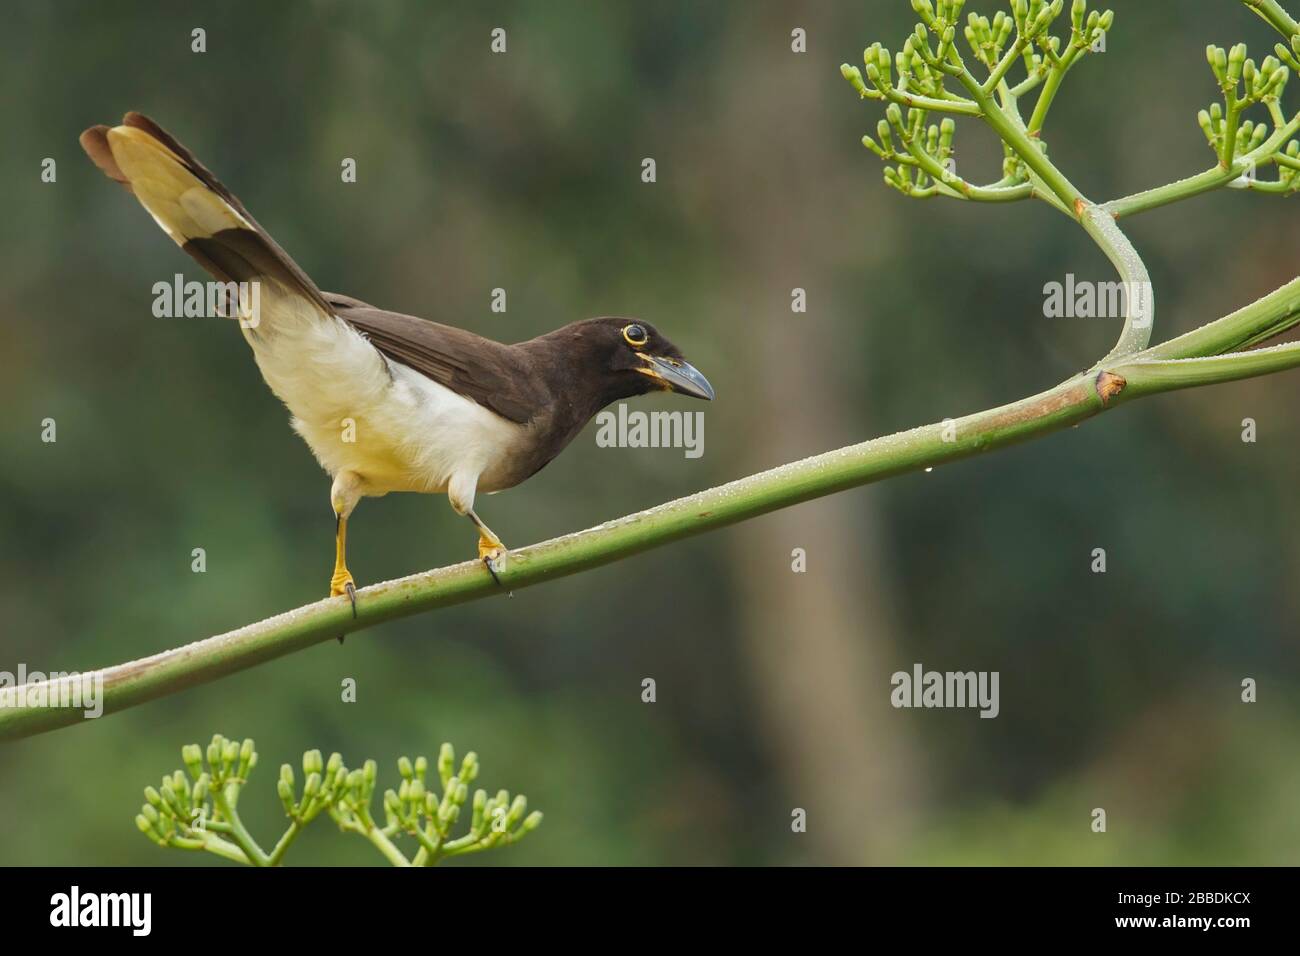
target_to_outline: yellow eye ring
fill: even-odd
[[[644,346],[648,341],[648,333],[643,326],[634,323],[625,326],[622,332],[624,338],[627,343],[635,347]]]

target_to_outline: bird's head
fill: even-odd
[[[686,360],[679,349],[647,322],[634,318],[606,317],[578,323],[571,327],[578,332],[584,348],[595,360],[599,372],[607,381],[606,397],[611,401],[659,390],[671,391],[710,401],[716,394],[705,376]]]

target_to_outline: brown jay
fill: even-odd
[[[80,136],[81,145],[99,168],[134,194],[164,231],[221,283],[256,285],[257,296],[239,295],[240,285],[228,285],[225,314],[237,317],[265,381],[292,413],[292,424],[332,478],[331,503],[336,519],[336,561],[329,594],[349,596],[355,612],[355,585],[345,563],[346,523],[360,498],[402,491],[447,494],[452,508],[472,521],[479,531],[478,554],[494,578],[504,569],[507,548],[474,511],[475,496],[516,486],[545,466],[610,402],[661,389],[710,400],[714,389],[673,344],[642,320],[606,317],[579,321],[528,341],[508,345],[444,324],[379,309],[347,296],[322,292],[221,183],[183,145],[146,116],[128,112],[119,127],[93,126]]]

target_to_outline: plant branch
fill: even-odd
[[[1285,36],[1289,37],[1300,33],[1300,26],[1281,6],[1276,0],[1243,0],[1244,5],[1251,9]]]
[[[1249,306],[1160,346],[1127,356],[1117,353],[1113,362],[1073,377],[1051,389],[1006,405],[919,427],[787,464],[579,532],[513,551],[499,587],[480,562],[464,562],[358,590],[355,619],[346,598],[328,599],[204,640],[102,670],[105,715],[211,681],[375,624],[459,603],[490,598],[631,557],[640,552],[850,488],[968,458],[1075,425],[1122,401],[1155,393],[1264,374],[1300,364],[1300,350],[1254,350],[1235,362],[1163,364],[1166,360],[1214,355],[1276,331],[1300,318],[1300,278]],[[82,722],[81,711],[26,702],[25,688],[14,688],[15,705],[0,707],[0,739],[22,738]],[[1126,388],[1130,376],[1140,387]]]

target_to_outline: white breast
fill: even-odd
[[[526,429],[398,362],[387,360],[358,332],[340,319],[325,320],[303,300],[292,295],[268,295],[264,289],[261,321],[256,329],[244,330],[265,380],[294,416],[293,425],[331,476],[348,470],[361,476],[361,493],[378,496],[393,491],[450,492],[458,509],[471,507],[480,476],[498,468],[522,439]]]

